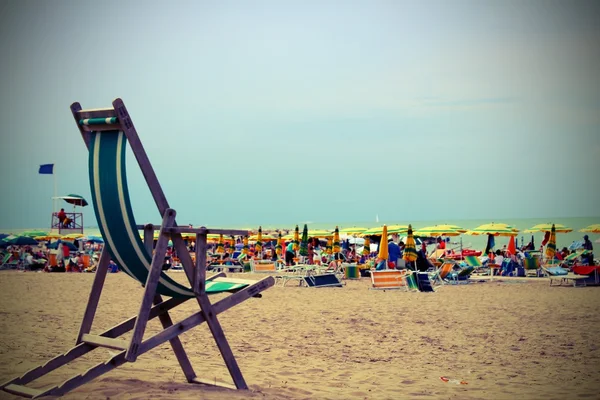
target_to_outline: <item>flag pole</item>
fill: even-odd
[[[53,207],[53,215],[55,211],[56,212],[57,191],[57,180],[56,175],[57,175],[53,167],[53,174],[54,188]],[[54,165],[56,165],[55,163]]]

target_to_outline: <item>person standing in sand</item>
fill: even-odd
[[[593,245],[591,241],[590,242],[589,237],[586,233],[583,238],[584,239],[583,248],[583,249],[588,251],[588,254],[582,255],[582,262],[586,263],[589,265],[594,265]]]

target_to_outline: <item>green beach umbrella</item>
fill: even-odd
[[[282,236],[280,231],[279,234],[279,235],[275,250],[276,253],[278,257],[278,259],[281,258],[282,252]]]
[[[400,233],[406,233],[408,229],[408,225],[389,225],[391,226],[387,226],[387,234]],[[383,226],[379,227],[371,228],[361,233],[361,236],[381,236],[383,232]]]
[[[304,224],[304,225],[301,242],[300,244],[299,255],[303,256],[307,256],[308,254],[308,229],[306,224]]]
[[[299,230],[298,225],[296,225],[294,233],[293,250],[298,252],[300,240],[299,237]]]
[[[224,245],[223,240],[223,236],[221,233],[216,250],[216,253],[219,254],[223,254],[224,252]]]
[[[19,235],[24,236],[32,237],[41,236],[47,236],[48,234],[48,232],[47,231],[37,230],[28,230],[23,232]]]
[[[468,231],[455,225],[436,225],[434,226],[424,227],[413,232],[413,235],[418,236],[434,237],[441,236],[458,236]]]
[[[339,230],[340,235],[341,234],[352,235],[357,235],[362,233],[365,231],[367,231],[367,228],[361,227],[349,227],[351,228],[346,228]]]
[[[247,255],[248,255],[249,251],[248,238],[247,234],[245,237],[244,235],[243,241],[242,254]]]
[[[555,229],[555,233],[568,233],[573,231],[573,229],[560,224],[544,223],[545,224],[541,224],[535,225],[535,226],[524,231],[524,232],[528,233],[543,232],[551,232],[553,228]]]
[[[487,224],[484,224],[464,233],[470,235],[481,235],[504,236],[518,236],[518,229],[506,224],[500,223],[491,223]]]
[[[333,236],[333,246],[332,250],[334,254],[340,252],[340,243],[339,230],[337,226],[336,227]]]
[[[368,256],[370,253],[370,241],[368,237],[367,236],[364,240],[364,246],[362,252],[362,254]]]
[[[546,250],[545,252],[547,259],[553,259],[556,253],[556,231],[554,225],[553,225],[550,232],[550,237],[548,242],[546,246]]]
[[[263,227],[259,226],[256,243],[255,244],[255,255],[259,253],[262,257],[262,228]]]
[[[37,245],[38,243],[36,240],[29,236],[18,236],[8,239],[9,238],[2,239],[7,243],[14,245],[20,246],[27,245]]]
[[[406,242],[403,254],[403,259],[408,262],[412,262],[417,259],[417,255],[416,244],[413,235],[412,227],[410,224],[408,227]]]

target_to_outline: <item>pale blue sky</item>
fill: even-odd
[[[596,1],[442,1],[97,1],[4,1],[0,7],[1,96],[3,193],[0,211],[0,227],[44,227],[50,224],[54,178],[37,174],[39,164],[55,163],[59,194],[78,193],[90,199],[85,149],[69,110],[69,104],[78,100],[84,108],[107,107],[115,97],[123,97],[179,222],[213,226],[288,225],[309,221],[321,222],[372,221],[377,213],[382,221],[436,220],[600,216],[600,3]],[[138,223],[160,221],[138,169],[130,158],[130,189]],[[91,207],[85,207],[85,225],[96,225]]]

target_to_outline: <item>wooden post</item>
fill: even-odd
[[[162,269],[169,239],[166,233],[163,232],[164,227],[172,226],[176,213],[173,209],[168,209],[164,214],[162,226],[148,275],[145,287],[144,294],[133,332],[129,347],[125,356],[125,359],[130,362],[134,362],[137,358],[138,350],[139,345],[142,341],[150,310],[156,294],[156,290]]]
[[[207,234],[196,234],[196,259],[195,274],[193,286],[194,293],[198,295],[203,295],[205,292],[206,268],[207,240]]]
[[[110,255],[105,244],[95,274],[94,280],[84,315],[76,341],[76,344],[81,343],[82,334],[89,334],[95,315],[108,269],[108,267],[110,260]]]

